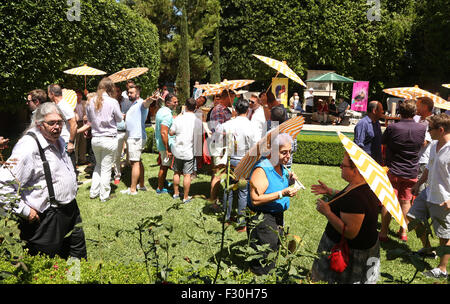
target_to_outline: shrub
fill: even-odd
[[[299,135],[297,138],[297,149],[293,157],[293,162],[296,163],[317,165],[340,166],[343,156],[345,150],[341,142],[337,136],[306,135]]]
[[[157,153],[156,140],[155,141],[154,128],[152,127],[148,127],[144,130],[146,130],[147,138],[146,144],[144,150],[144,152],[149,153]]]

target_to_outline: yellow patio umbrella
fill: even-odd
[[[286,121],[266,134],[256,145],[251,148],[241,160],[235,168],[234,173],[237,179],[245,179],[249,178],[250,173],[252,169],[255,164],[261,157],[266,155],[270,153],[272,138],[278,134],[283,133],[288,133],[295,141],[297,136],[301,130],[304,124],[304,118],[301,116],[296,116]]]
[[[227,89],[228,90],[235,90],[242,87],[246,86],[254,82],[254,80],[244,79],[240,80],[225,80],[218,84],[214,85],[216,87],[212,87],[204,92],[203,92],[202,96],[208,96],[221,94],[223,90]]]
[[[124,69],[109,76],[108,77],[115,83],[125,81],[139,76],[147,72],[149,69],[145,67],[138,67],[136,68],[132,68]]]
[[[208,83],[206,84],[202,84],[194,85],[194,87],[203,91],[201,96],[207,96],[220,94],[223,91],[218,83],[214,84],[210,84]],[[205,93],[207,94],[202,94]],[[217,92],[219,93],[216,93]]]
[[[87,95],[87,76],[93,76],[104,75],[107,73],[106,72],[90,67],[85,64],[85,65],[64,71],[64,73],[74,75],[84,76],[85,80],[85,95]]]
[[[450,102],[446,101],[441,97],[431,93],[416,86],[417,87],[404,87],[384,89],[383,92],[398,97],[407,99],[410,98],[428,97],[432,99],[435,107],[443,109],[450,110]]]
[[[336,131],[345,149],[363,177],[371,189],[375,194],[383,205],[387,210],[401,226],[407,230],[407,225],[400,205],[397,197],[384,169],[369,155],[351,140],[340,132]]]
[[[62,96],[65,101],[75,110],[75,109],[77,102],[77,95],[75,91],[68,89],[62,89]]]
[[[208,84],[202,84],[194,85],[194,87],[202,90],[210,90],[220,88],[220,85],[218,84],[212,84],[206,83]]]
[[[254,56],[271,67],[277,71],[275,78],[277,77],[280,72],[282,74],[303,86],[306,88],[307,87],[306,85],[296,73],[287,65],[285,61],[280,61],[267,57],[259,55],[253,54],[253,56]]]

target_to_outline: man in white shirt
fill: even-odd
[[[408,214],[410,220],[417,219],[423,221],[427,221],[431,216],[435,234],[439,239],[440,246],[450,246],[450,116],[443,113],[428,118],[429,126],[428,132],[429,132],[433,141],[430,145],[430,155],[428,164],[423,174],[417,183],[412,189],[414,195],[418,195],[420,186],[427,180],[428,185],[416,198]],[[450,258],[450,254],[442,254],[438,267],[424,273],[424,275],[435,278],[447,278],[447,265]],[[431,247],[427,233],[420,236],[424,248],[418,253],[430,253]],[[418,226],[422,225],[421,222]]]
[[[235,109],[238,116],[218,126],[217,132],[224,134],[226,138],[227,147],[231,147],[232,151],[230,151],[230,165],[233,170],[245,155],[257,142],[253,123],[247,118],[249,106],[249,101],[244,99],[236,101]],[[248,187],[238,189],[238,215],[242,215],[247,204]],[[226,221],[230,221],[233,199],[233,190],[229,190],[227,198],[227,191],[224,192],[224,208],[226,212]],[[245,221],[241,218],[239,223],[238,232],[242,232],[246,231]],[[231,143],[227,141],[231,139]],[[264,117],[264,112],[261,113]]]
[[[420,157],[419,162],[419,167],[418,180],[421,177],[428,163],[430,152],[430,145],[432,141],[430,133],[428,131],[428,122],[426,118],[434,114],[432,112],[434,106],[434,102],[430,97],[417,98],[416,109],[417,114],[414,118],[415,122],[423,124],[427,126],[427,130],[425,136],[425,140],[423,146],[419,152]],[[424,183],[419,191],[425,190],[426,183]]]
[[[77,225],[82,222],[76,199],[77,190],[76,175],[73,167],[65,149],[65,142],[60,136],[64,120],[61,110],[53,103],[44,103],[36,109],[30,126],[14,148],[9,159],[13,166],[4,166],[0,168],[0,206],[20,216],[19,225],[21,237],[25,242],[30,254],[44,253],[52,257],[58,255],[64,258],[72,257],[79,258],[86,258],[87,254],[83,229]],[[45,170],[39,147],[40,146],[49,168]],[[16,206],[9,205],[14,201]]]
[[[258,97],[256,94],[252,94],[249,100],[249,111],[248,117],[255,131],[254,130],[255,142],[259,141],[265,134],[267,130],[267,124],[263,106],[261,105]]]
[[[74,151],[75,145],[75,139],[77,132],[77,124],[74,110],[63,98],[62,93],[62,89],[59,85],[55,84],[48,85],[48,96],[51,101],[57,104],[63,114],[66,121],[61,132],[61,136],[64,140],[66,144],[66,150],[68,154],[72,161],[74,168],[76,168],[75,155]]]
[[[127,112],[125,119],[127,143],[129,158],[131,165],[131,183],[129,188],[121,191],[122,194],[135,195],[137,194],[137,190],[146,191],[144,176],[144,167],[141,160],[141,155],[146,143],[147,137],[145,129],[145,123],[148,113],[148,109],[151,103],[153,96],[144,100],[140,97],[140,87],[133,85],[128,85],[128,98],[132,103],[132,105]]]
[[[186,107],[185,112],[174,119],[168,134],[175,137],[174,141],[171,146],[171,151],[174,157],[173,170],[174,170],[173,181],[174,191],[173,198],[178,199],[180,196],[179,192],[180,176],[183,173],[183,186],[184,190],[183,203],[189,202],[192,198],[189,194],[191,180],[191,176],[194,172],[194,157],[195,147],[200,147],[202,143],[201,131],[202,129],[202,121],[196,116],[194,112],[196,108],[196,101],[192,98],[188,98],[185,103]]]
[[[309,88],[307,92],[306,91],[304,95],[305,103],[305,111],[308,113],[313,113],[314,101],[314,90],[311,86],[311,88]]]

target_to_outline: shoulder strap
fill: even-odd
[[[49,164],[45,156],[45,154],[43,150],[35,133],[31,132],[29,132],[25,134],[28,135],[34,138],[36,142],[39,149],[40,156],[42,160],[45,176],[46,181],[49,194],[49,197],[50,203],[56,203],[55,195],[53,185]]]
[[[365,180],[364,182],[358,184],[353,186],[354,187],[349,187],[340,195],[332,199],[331,201],[325,203],[328,204],[329,204],[335,201],[345,195],[352,190],[364,184],[366,184]]]

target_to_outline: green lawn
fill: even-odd
[[[90,261],[101,260],[116,263],[142,262],[143,256],[137,239],[126,233],[116,236],[117,231],[134,229],[141,218],[152,216],[163,215],[163,222],[174,226],[170,237],[171,241],[178,244],[170,252],[175,255],[173,266],[187,266],[184,256],[193,260],[207,261],[219,252],[219,247],[200,244],[189,239],[188,234],[202,240],[213,235],[208,236],[194,224],[194,220],[204,217],[207,230],[219,232],[222,227],[219,216],[209,211],[205,197],[209,195],[209,186],[210,176],[202,174],[192,182],[191,193],[194,197],[193,201],[176,209],[167,210],[176,203],[169,194],[157,195],[155,191],[156,187],[158,167],[156,163],[157,154],[143,154],[147,192],[140,192],[135,196],[122,195],[119,191],[129,186],[129,170],[125,171],[124,179],[117,187],[113,186],[112,199],[103,204],[97,199],[93,200],[89,199],[89,181],[81,186],[77,198],[84,224]],[[300,190],[296,197],[291,200],[290,208],[285,214],[285,222],[289,229],[289,233],[300,236],[303,240],[301,252],[315,252],[326,223],[326,219],[315,210],[315,197],[310,191],[310,186],[320,179],[331,187],[339,189],[345,187],[345,181],[341,180],[339,167],[331,167],[294,164],[293,169],[308,190]],[[394,260],[386,260],[386,250],[396,248],[409,248],[414,251],[421,248],[421,244],[414,233],[409,233],[409,241],[405,244],[400,242],[394,236],[399,227],[393,220],[391,226],[391,241],[382,245],[381,256],[381,283],[398,283],[400,279],[409,280],[414,275],[415,269],[406,259],[398,258]],[[226,233],[230,249],[233,245],[242,244],[248,239],[245,233],[239,233],[230,227]],[[313,260],[308,257],[301,257],[293,261],[304,275],[311,267]],[[419,273],[413,283],[432,283],[435,281],[425,278]],[[439,261],[427,259],[430,267],[436,267]],[[172,181],[172,172],[169,171],[168,180]],[[432,244],[437,246],[437,239],[432,239]],[[100,245],[94,241],[101,241]]]

